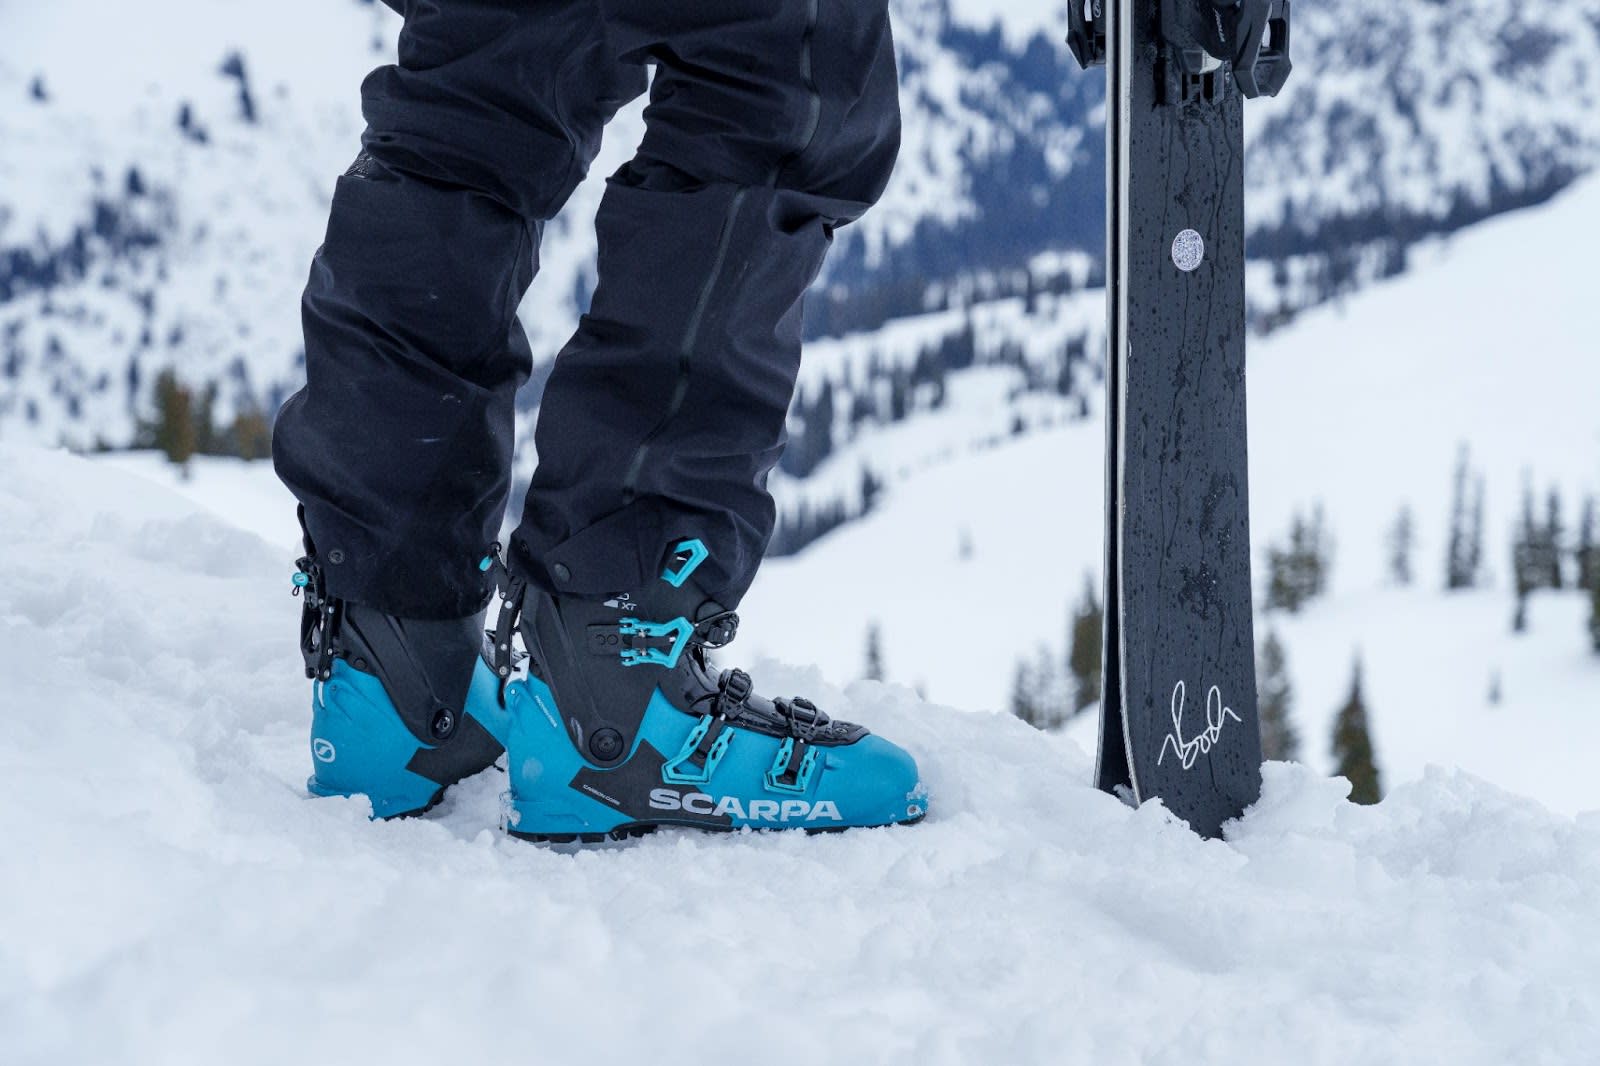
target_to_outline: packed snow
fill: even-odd
[[[0,752],[9,800],[0,809],[0,1021],[7,1064],[522,1061],[716,1064],[1058,1062],[1142,1064],[1431,1061],[1486,1065],[1587,1062],[1600,1034],[1600,816],[1564,817],[1461,772],[1434,771],[1370,809],[1346,804],[1343,783],[1287,763],[1267,766],[1265,797],[1222,842],[1202,842],[1152,804],[1135,811],[1091,788],[1084,748],[1005,717],[955,712],[878,682],[831,689],[816,672],[765,665],[758,675],[777,690],[819,690],[833,708],[904,742],[921,760],[934,805],[923,826],[829,836],[660,834],[632,845],[568,853],[518,843],[495,829],[503,777],[493,770],[459,787],[434,815],[398,823],[370,824],[365,802],[307,797],[306,709],[283,551],[136,473],[55,453],[0,447],[0,662],[11,719]]]

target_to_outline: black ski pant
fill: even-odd
[[[749,586],[775,524],[766,479],[780,452],[800,355],[802,295],[818,273],[835,228],[860,216],[883,192],[899,143],[897,80],[884,0],[390,0],[406,16],[397,59],[365,80],[363,151],[337,186],[329,224],[303,299],[307,384],[280,411],[273,436],[276,470],[303,505],[303,523],[332,595],[409,618],[459,618],[480,609],[491,591],[475,564],[498,533],[509,491],[515,393],[531,371],[532,354],[515,312],[537,269],[540,234],[587,172],[609,117],[650,85],[645,134],[634,159],[610,178],[598,216],[599,277],[591,308],[553,365],[536,428],[538,467],[509,553],[512,571],[555,592],[586,597],[637,588],[657,572],[670,541],[697,536],[712,550],[696,581],[730,608]]]

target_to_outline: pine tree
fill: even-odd
[[[1577,568],[1577,579],[1581,588],[1592,589],[1600,579],[1600,546],[1597,542],[1597,529],[1596,498],[1586,497],[1579,525],[1575,553]]]
[[[1308,598],[1321,597],[1326,591],[1331,569],[1333,548],[1331,534],[1328,530],[1324,506],[1319,500],[1315,505],[1307,533],[1307,542],[1304,548],[1301,564]]]
[[[1412,561],[1415,539],[1414,517],[1409,505],[1404,505],[1398,513],[1388,535],[1389,561],[1389,575],[1392,582],[1399,586],[1410,586],[1414,577]]]
[[[884,666],[880,625],[875,621],[869,624],[866,637],[865,668],[864,678],[868,680],[883,681],[886,677]]]
[[[1589,633],[1594,650],[1600,654],[1600,578],[1591,582],[1589,587],[1590,609],[1590,618],[1588,624]]]
[[[1531,481],[1525,481],[1521,516],[1513,538],[1512,555],[1512,569],[1515,600],[1515,610],[1512,628],[1515,633],[1525,632],[1527,623],[1527,601],[1532,590],[1537,587],[1540,569],[1539,550],[1539,531],[1536,527]]]
[[[232,452],[245,460],[261,459],[271,456],[271,425],[260,410],[252,407],[242,411],[236,416],[230,432]]]
[[[1291,761],[1299,758],[1299,739],[1291,719],[1293,698],[1291,684],[1288,674],[1286,652],[1276,632],[1269,630],[1258,657],[1258,702],[1263,754],[1268,760]]]
[[[1058,652],[1041,643],[1036,651],[1033,675],[1046,729],[1056,729],[1062,726],[1072,714],[1070,693],[1067,673],[1060,666]]]
[[[865,515],[873,511],[882,493],[883,483],[873,472],[869,467],[862,466],[860,494],[861,498],[861,514]]]
[[[1011,713],[1022,721],[1039,729],[1045,728],[1043,708],[1039,705],[1033,667],[1027,659],[1019,659],[1015,666],[1010,704]]]
[[[1590,635],[1593,649],[1600,654],[1600,580],[1594,580],[1591,585],[1591,615],[1589,625]]]
[[[1360,804],[1376,804],[1381,798],[1381,784],[1362,689],[1362,667],[1359,657],[1355,662],[1350,695],[1336,718],[1332,740],[1332,753],[1336,763],[1335,775],[1345,777],[1351,784],[1350,801]]]
[[[1269,546],[1267,557],[1268,571],[1267,604],[1269,609],[1284,609],[1296,614],[1304,604],[1325,592],[1331,567],[1331,539],[1327,532],[1325,514],[1319,503],[1309,523],[1298,511],[1293,517],[1287,548]]]
[[[155,384],[156,416],[150,432],[152,445],[165,454],[169,461],[185,469],[197,450],[197,438],[193,392],[179,382],[174,370],[166,368],[158,376]]]
[[[1010,709],[1016,717],[1041,730],[1051,730],[1059,727],[1066,719],[1060,672],[1055,663],[1055,657],[1047,647],[1041,645],[1032,658],[1019,660],[1014,675]]]
[[[1461,444],[1454,475],[1447,555],[1447,589],[1454,590],[1476,587],[1481,572],[1483,537],[1484,483],[1481,476],[1474,477],[1471,470],[1469,448]]]
[[[1469,587],[1477,588],[1482,577],[1486,490],[1484,477],[1480,474],[1474,480],[1473,501],[1467,539],[1466,575]]]
[[[1081,599],[1072,617],[1067,667],[1073,690],[1071,707],[1074,715],[1101,699],[1103,608],[1099,600],[1093,578],[1086,575]]]
[[[1543,554],[1542,562],[1544,567],[1543,582],[1545,587],[1558,590],[1565,587],[1564,574],[1564,549],[1565,533],[1559,489],[1552,487],[1548,493],[1546,505],[1546,517],[1541,539]]]

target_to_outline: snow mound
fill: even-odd
[[[826,836],[661,834],[633,845],[569,854],[508,841],[494,829],[503,778],[491,771],[455,790],[434,816],[371,825],[363,801],[312,800],[304,793],[306,692],[294,646],[295,612],[282,553],[133,474],[54,453],[0,448],[0,662],[9,720],[0,752],[7,799],[0,807],[0,1019],[8,1063],[130,1062],[473,1061],[724,1063],[1346,1063],[1350,1061],[1586,1062],[1600,1037],[1600,817],[1564,818],[1461,773],[1434,772],[1370,809],[1346,805],[1343,785],[1292,765],[1269,765],[1264,798],[1225,842],[1201,842],[1154,805],[1134,811],[1089,787],[1090,759],[1069,739],[1038,734],[1012,719],[925,706],[906,690],[870,683],[822,692],[836,709],[905,742],[924,763],[934,807],[923,827]],[[815,673],[768,665],[760,674],[774,690],[821,683]]]

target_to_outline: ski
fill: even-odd
[[[1261,752],[1256,704],[1246,428],[1242,108],[1244,98],[1277,94],[1288,74],[1289,0],[1071,0],[1069,44],[1081,65],[1107,67],[1108,333],[1106,612],[1097,786],[1137,804],[1156,797],[1201,835],[1214,836],[1259,796]]]

